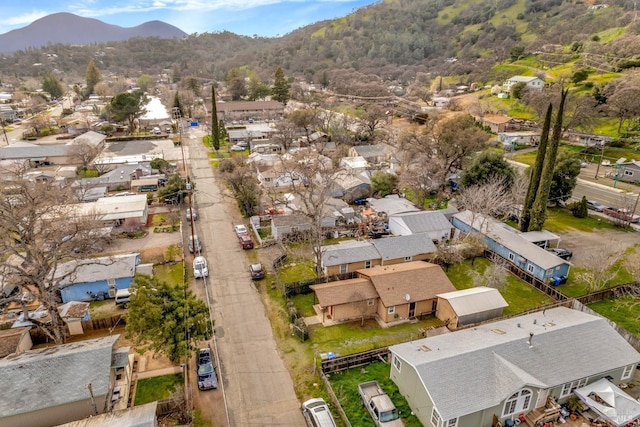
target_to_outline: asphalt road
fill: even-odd
[[[205,147],[200,142],[202,134],[199,130],[190,129],[185,136],[188,140],[189,174],[196,184],[195,200],[198,210],[197,232],[203,244],[203,253],[208,261],[210,276],[207,282],[209,301],[215,323],[215,339],[212,345],[217,351],[219,358],[219,375],[222,379],[223,387],[215,391],[199,392],[196,401],[217,406],[213,409],[214,425],[247,426],[301,426],[305,425],[294,390],[292,379],[280,356],[272,330],[259,295],[251,281],[248,270],[248,262],[233,230],[233,216],[226,210],[235,206],[224,199],[214,178]],[[220,404],[219,394],[224,394],[228,412]],[[220,418],[228,413],[226,423]],[[195,286],[203,286],[199,280]]]

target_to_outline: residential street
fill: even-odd
[[[196,185],[195,200],[198,210],[197,232],[203,244],[203,254],[208,260],[210,275],[208,282],[210,305],[215,322],[215,344],[219,357],[219,372],[223,385],[218,390],[201,392],[195,388],[196,402],[213,407],[204,409],[205,416],[212,413],[214,426],[227,425],[227,418],[219,398],[224,392],[228,409],[228,426],[303,426],[304,422],[291,378],[280,355],[260,297],[249,277],[248,262],[238,243],[233,228],[233,213],[227,210],[235,208],[233,199],[224,199],[214,178],[205,147],[201,144],[202,130],[190,129],[184,137],[189,159],[189,173]],[[205,292],[199,288],[197,293],[206,298]],[[203,282],[198,280],[195,286],[202,287]]]

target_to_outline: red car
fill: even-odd
[[[248,235],[240,235],[239,238],[240,243],[243,249],[252,249],[254,248],[254,244],[250,236]]]

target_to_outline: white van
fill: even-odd
[[[202,246],[198,236],[196,235],[191,235],[193,236],[189,236],[188,248],[190,253],[200,253],[202,250]]]
[[[335,420],[334,420],[328,407],[324,400],[320,398],[313,398],[304,402],[302,406],[303,414],[309,427],[336,427]]]
[[[119,289],[116,291],[115,302],[116,305],[120,305],[124,308],[127,308],[130,301],[130,297],[131,293],[129,289],[127,288],[125,289]]]

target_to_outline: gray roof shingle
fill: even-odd
[[[420,212],[415,212],[392,215],[391,217],[402,220],[413,234],[424,233],[453,228],[452,224],[447,219],[443,213],[439,211],[418,211]]]
[[[322,246],[322,263],[324,267],[376,259],[380,259],[380,255],[373,244],[367,241],[349,240],[347,241],[343,241],[336,245]]]
[[[373,240],[373,244],[378,251],[383,260],[402,258],[411,256],[411,257],[422,254],[436,253],[436,248],[429,236],[425,234],[413,234],[415,235],[397,236],[382,238]]]
[[[390,347],[390,351],[415,368],[443,419],[451,419],[496,406],[513,393],[528,385],[546,388],[554,387],[582,378],[597,375],[640,362],[640,354],[608,324],[606,319],[564,307],[559,307],[548,310],[481,325],[473,328],[404,343]],[[530,332],[534,334],[529,346],[528,341]],[[431,351],[420,351],[423,345]]]
[[[112,353],[113,346],[120,335],[114,335],[107,337],[44,348],[12,355],[0,360],[0,378],[2,378],[2,389],[0,401],[0,418],[34,411],[89,399],[87,384],[91,384],[94,396],[105,396],[109,390]]]

